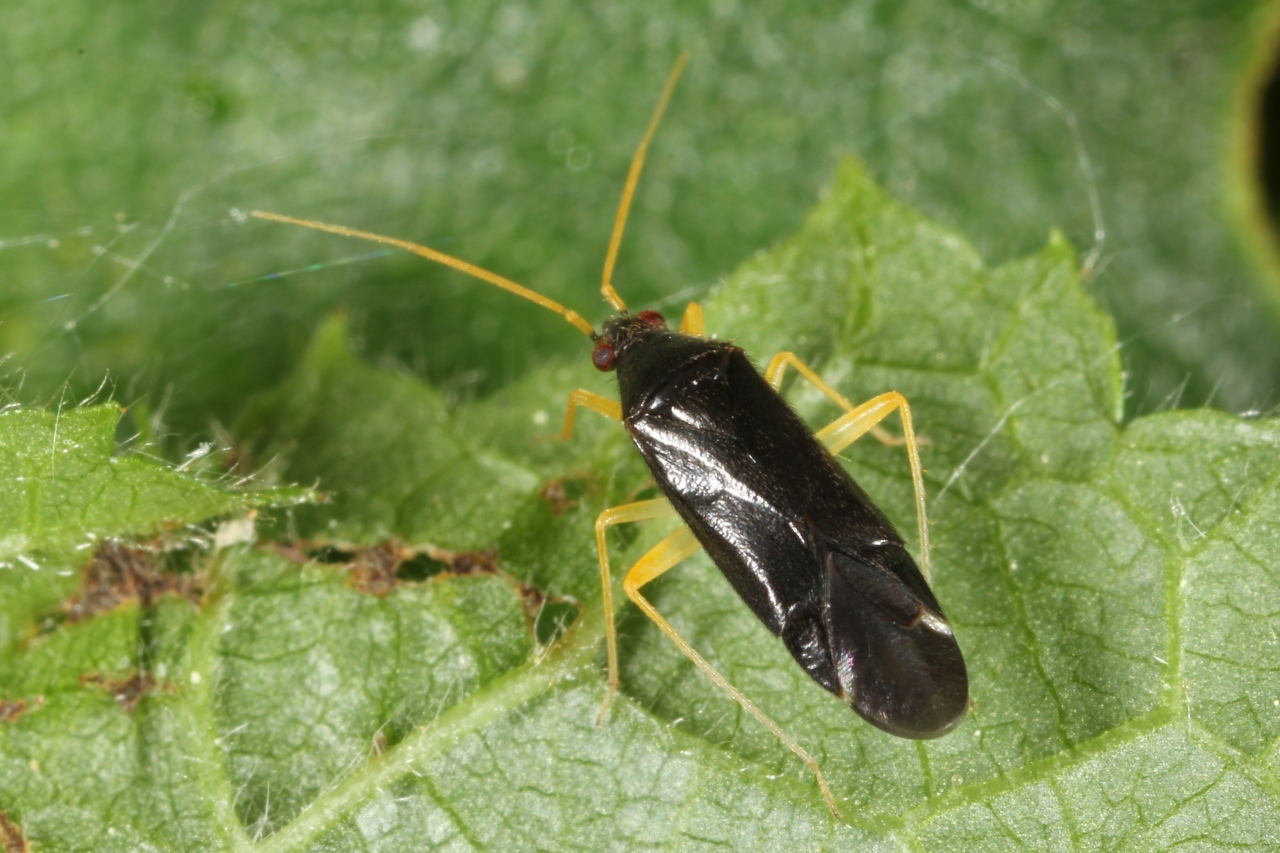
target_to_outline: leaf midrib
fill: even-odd
[[[525,663],[445,711],[432,722],[417,729],[397,745],[340,780],[313,801],[292,821],[250,849],[264,853],[292,853],[305,850],[310,844],[343,821],[367,800],[370,792],[383,790],[465,736],[483,728],[585,669],[594,667],[595,654],[604,632],[603,610],[598,605],[584,613],[544,659]]]

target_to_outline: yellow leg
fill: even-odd
[[[621,421],[622,417],[621,407],[619,403],[584,389],[578,389],[570,392],[568,406],[562,431],[558,434],[544,437],[562,440],[568,440],[572,437],[575,421],[576,408],[582,407],[614,420]]]
[[[667,621],[639,591],[640,587],[658,577],[699,550],[701,546],[687,526],[683,526],[655,546],[631,568],[624,580],[623,587],[628,596],[680,649],[701,671],[802,760],[814,773],[824,798],[835,817],[841,819],[835,800],[815,759],[777,724],[736,688],[679,635]]]
[[[800,374],[814,385],[826,396],[847,412],[851,411],[855,408],[850,401],[819,377],[817,373],[792,352],[779,352],[771,361],[766,371],[766,378],[776,390],[780,390],[785,371],[788,366],[794,367]],[[907,439],[895,436],[879,427],[873,427],[871,433],[876,439],[887,446],[903,446]]]
[[[602,604],[604,609],[608,668],[608,689],[597,719],[597,725],[601,723],[619,685],[619,673],[610,566],[607,552],[606,533],[608,527],[618,524],[643,521],[674,514],[675,510],[665,499],[659,498],[620,505],[606,510],[599,515],[595,525],[602,584]]]
[[[930,582],[930,561],[926,506],[921,464],[908,401],[899,392],[888,392],[872,399],[850,411],[815,434],[834,453],[838,453],[895,410],[899,412],[903,424],[904,440],[909,459],[917,509],[921,558],[921,569],[926,581]]]
[[[705,328],[702,309],[698,303],[694,302],[690,302],[687,306],[680,325],[679,330],[682,333],[698,336],[705,336]]]
[[[882,394],[856,407],[846,398],[825,382],[809,367],[792,352],[780,352],[772,359],[766,371],[766,378],[776,390],[780,387],[786,366],[792,366],[847,413],[816,433],[832,453],[837,453],[868,432],[887,446],[906,446],[909,459],[917,508],[922,574],[930,582],[930,560],[925,495],[918,445],[907,400],[897,392]],[[895,410],[899,410],[905,432],[901,439],[891,436],[876,425]]]

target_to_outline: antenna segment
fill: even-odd
[[[561,315],[586,336],[595,339],[597,335],[592,325],[578,314],[551,299],[501,276],[457,258],[416,243],[372,232],[279,214],[255,210],[250,213],[256,218],[298,226],[396,247],[478,278]],[[615,311],[626,312],[625,303],[610,283],[630,208],[649,147],[687,61],[687,54],[681,53],[666,82],[663,92],[644,135],[633,157],[615,220],[603,271],[601,292]]]
[[[256,218],[294,225],[397,247],[478,278],[559,314],[585,335],[594,339],[596,335],[593,326],[578,314],[547,297],[496,274],[462,260],[416,243],[384,235],[321,222],[255,210],[250,213]]]
[[[660,100],[643,137],[633,157],[616,217],[603,271],[601,292],[615,310],[622,312],[626,310],[625,304],[612,285],[611,280],[628,214],[650,142],[655,133],[686,63],[688,55],[681,53],[669,75]]]

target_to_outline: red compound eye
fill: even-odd
[[[665,325],[665,319],[660,313],[650,310],[644,310],[637,314],[638,319],[647,326],[652,327]]]
[[[616,352],[612,346],[602,341],[597,343],[593,351],[592,358],[594,364],[597,369],[603,372],[609,371],[613,369],[616,356]]]

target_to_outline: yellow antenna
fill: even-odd
[[[384,235],[321,222],[255,210],[250,214],[257,218],[294,225],[393,246],[403,249],[433,261],[453,268],[499,287],[536,304],[560,314],[579,330],[589,337],[595,339],[595,331],[592,325],[575,312],[549,298],[498,275],[459,259],[419,244]]]
[[[660,100],[646,131],[633,157],[616,217],[603,271],[601,292],[614,309],[621,312],[626,310],[625,304],[610,282],[630,207],[651,139],[655,133],[687,60],[686,54],[681,53],[668,78]]]

